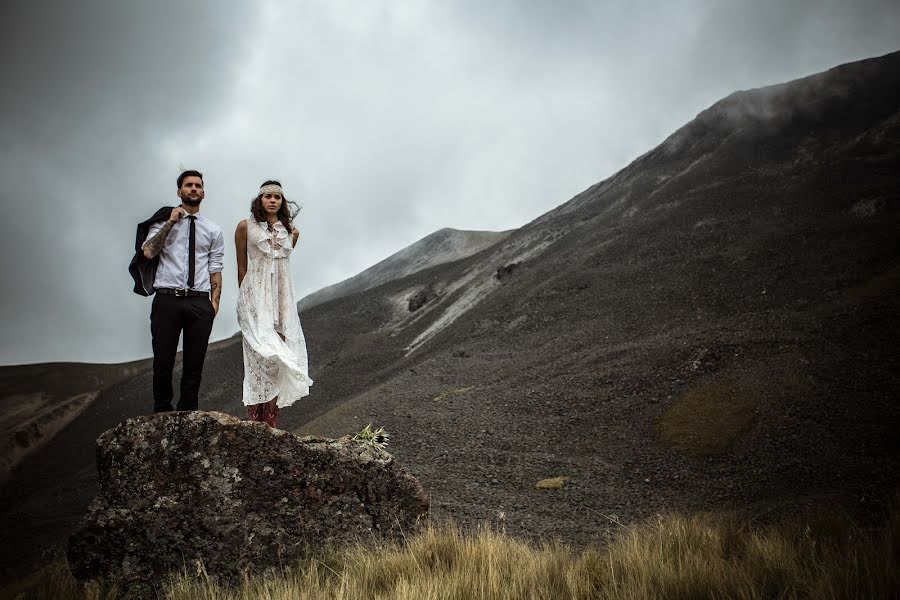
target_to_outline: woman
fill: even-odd
[[[243,402],[248,408],[249,418],[276,427],[280,410],[307,395],[313,382],[308,375],[308,360],[305,339],[300,325],[288,260],[300,234],[292,224],[286,198],[278,181],[270,180],[264,183],[251,204],[252,218],[240,222],[235,233],[237,255],[239,294],[237,315],[243,338],[244,379],[243,386]]]

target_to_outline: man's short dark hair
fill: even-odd
[[[190,176],[194,176],[199,177],[203,182],[203,174],[196,170],[186,170],[180,174],[177,180],[177,189],[180,189],[185,178]]]

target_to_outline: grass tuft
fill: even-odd
[[[623,599],[654,598],[681,599],[710,598],[758,599],[763,598],[900,598],[900,512],[894,511],[882,528],[874,531],[862,529],[846,517],[830,515],[754,529],[748,523],[729,516],[702,513],[689,516],[670,515],[620,529],[605,548],[594,547],[578,550],[562,544],[532,545],[487,528],[465,533],[453,526],[432,527],[400,544],[391,544],[376,548],[359,546],[325,557],[313,558],[280,571],[252,574],[236,587],[221,586],[202,571],[177,575],[164,584],[160,597],[175,600],[315,600],[330,599],[459,600],[472,598],[511,599]],[[105,599],[115,597],[115,590],[95,584],[83,588],[73,580],[64,563],[57,563],[35,576],[3,591],[3,598]]]
[[[755,393],[735,380],[729,378],[706,383],[685,391],[656,421],[656,433],[662,441],[691,456],[711,456],[725,453],[750,426],[756,414],[757,402]]]
[[[441,391],[439,395],[433,398],[433,402],[439,402],[444,400],[452,396],[457,395],[464,394],[470,390],[474,389],[474,386],[468,386],[466,387],[448,388]]]
[[[542,479],[537,482],[535,487],[538,489],[562,489],[571,478],[567,476],[559,476],[555,477]]]

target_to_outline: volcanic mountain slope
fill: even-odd
[[[498,242],[508,236],[510,232],[474,231],[464,231],[448,228],[443,228],[392,255],[353,277],[315,292],[306,296],[298,302],[298,310],[302,311],[320,303],[367,290],[382,284],[414,273],[433,266],[462,259]]]
[[[151,362],[147,359],[122,364],[112,365],[77,363],[53,363],[0,367],[0,484],[9,477],[10,470],[26,456],[50,440],[80,414],[97,396],[102,389],[144,370]]]
[[[879,509],[898,481],[898,362],[894,345],[900,331],[900,191],[900,57],[899,53],[847,65],[787,84],[733,94],[707,110],[619,173],[476,254],[308,308],[301,313],[315,382],[310,398],[282,412],[281,428],[334,436],[356,431],[370,421],[391,431],[391,450],[431,494],[434,513],[466,523],[500,518],[510,533],[584,541],[623,521],[660,511],[729,508],[766,518],[822,502],[836,502],[863,514]],[[5,565],[26,564],[42,545],[63,541],[94,493],[93,438],[123,418],[146,412],[151,405],[149,371],[110,387],[50,443],[24,459],[0,494],[4,534],[0,557]],[[207,355],[201,406],[240,415],[241,346],[233,342]],[[561,489],[535,489],[538,479],[568,476]]]
[[[316,394],[308,405],[321,416],[297,428],[298,433],[340,434],[373,422],[391,431],[393,452],[431,491],[435,512],[466,521],[503,516],[509,532],[587,539],[608,527],[610,514],[629,519],[658,511],[733,507],[752,515],[780,515],[811,503],[835,502],[857,512],[877,511],[898,482],[898,362],[896,348],[900,323],[900,52],[776,86],[736,93],[720,101],[623,170],[473,257],[309,309],[302,315],[316,369]],[[570,478],[561,490],[535,489],[536,481],[558,475]],[[426,289],[434,299],[412,313],[407,298]],[[300,425],[310,415],[287,410],[284,423]]]

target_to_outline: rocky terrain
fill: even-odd
[[[308,400],[283,412],[281,427],[298,433],[340,437],[373,422],[391,431],[390,451],[417,477],[431,497],[432,514],[466,524],[501,520],[509,533],[583,543],[602,536],[607,529],[660,512],[733,509],[758,521],[834,503],[863,518],[879,514],[897,491],[900,369],[895,347],[900,321],[900,53],[841,66],[794,82],[733,94],[710,107],[623,170],[500,240],[463,259],[438,265],[302,310],[315,386]],[[0,493],[5,577],[20,565],[39,560],[41,549],[65,539],[97,490],[92,440],[125,418],[146,413],[152,404],[148,371],[104,389],[70,425],[20,463]],[[209,353],[200,406],[240,416],[241,344],[229,343]],[[556,477],[558,485],[537,487],[538,481]]]

